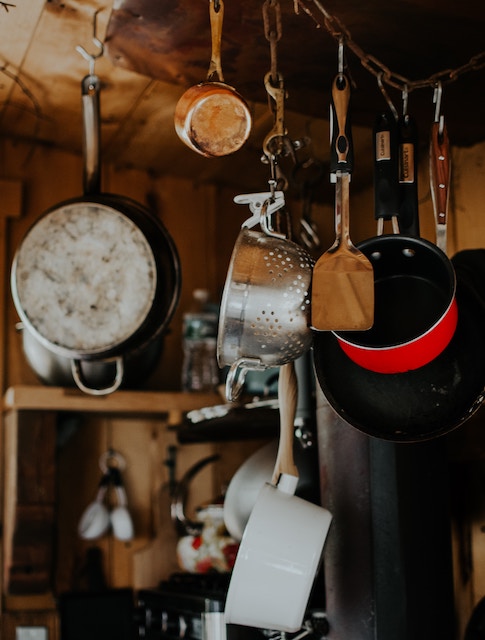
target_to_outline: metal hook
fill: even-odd
[[[403,108],[403,116],[406,116],[408,112],[408,89],[407,84],[405,84],[402,92]]]
[[[443,135],[444,127],[444,117],[441,113],[442,91],[442,84],[439,80],[435,86],[433,96],[433,102],[436,106],[435,107],[435,111],[434,122],[439,124],[438,132],[441,137]]]
[[[384,72],[380,72],[377,77],[378,86],[392,113],[396,122],[398,121],[398,113],[384,86],[382,81],[383,73]]]
[[[97,36],[97,15],[103,9],[99,9],[94,12],[93,18],[93,34],[92,41],[98,49],[98,53],[94,54],[89,53],[85,48],[80,45],[76,45],[76,50],[80,53],[85,60],[89,62],[89,74],[94,76],[95,62],[98,58],[104,55],[104,45]]]
[[[342,76],[344,72],[344,39],[342,35],[339,36],[338,45],[338,76]]]
[[[433,102],[436,106],[435,107],[435,116],[434,121],[437,122],[439,121],[441,107],[442,91],[442,85],[440,81],[438,81],[435,86],[433,96]]]
[[[106,474],[110,468],[115,467],[124,470],[126,466],[126,462],[124,457],[120,453],[111,447],[101,455],[99,459],[99,465],[101,470]]]

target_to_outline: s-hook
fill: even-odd
[[[399,117],[397,110],[394,105],[386,90],[382,81],[383,73],[384,72],[380,72],[377,77],[377,80],[379,88],[396,122],[398,121]]]
[[[435,103],[435,109],[434,122],[439,124],[438,135],[439,133],[440,139],[443,135],[444,127],[444,117],[441,113],[442,91],[442,84],[439,80],[434,87],[433,100],[434,105]]]
[[[405,118],[408,114],[408,97],[409,99],[408,87],[406,83],[402,91],[402,104],[403,102],[402,110],[402,114]]]
[[[97,59],[103,56],[104,52],[104,45],[101,41],[97,36],[97,15],[103,9],[99,9],[94,12],[93,18],[93,35],[92,40],[93,44],[98,48],[98,52],[94,54],[88,52],[85,48],[80,45],[76,45],[76,49],[89,64],[89,75],[94,76],[95,74],[95,63]]]
[[[344,72],[344,39],[342,35],[340,35],[338,41],[338,74],[341,78]]]

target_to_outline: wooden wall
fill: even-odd
[[[57,436],[55,456],[56,476],[56,542],[51,585],[53,593],[24,599],[4,593],[4,633],[20,620],[29,625],[33,608],[39,611],[38,624],[42,624],[42,612],[55,604],[52,596],[68,590],[83,587],[83,574],[89,549],[94,546],[101,550],[104,574],[109,587],[151,587],[179,568],[175,553],[177,537],[170,515],[169,472],[166,462],[170,445],[176,447],[176,478],[180,479],[188,468],[205,456],[218,452],[220,460],[201,471],[190,492],[186,510],[194,518],[195,506],[210,501],[221,493],[240,464],[257,448],[264,444],[267,438],[221,444],[209,443],[178,445],[173,427],[182,419],[182,411],[164,415],[163,411],[155,416],[120,416],[78,413],[52,414]],[[160,364],[142,388],[157,391],[180,391],[182,351],[181,330],[183,312],[190,308],[194,288],[207,288],[213,301],[219,300],[233,244],[243,217],[234,204],[231,213],[224,212],[228,200],[212,186],[168,177],[154,178],[136,171],[118,171],[106,166],[103,177],[103,190],[131,197],[154,208],[172,236],[179,252],[182,269],[182,289],[179,305],[166,338]],[[8,218],[5,227],[6,255],[2,273],[5,290],[2,328],[5,338],[4,389],[16,385],[32,385],[36,388],[43,388],[24,358],[20,333],[15,329],[18,318],[11,299],[9,285],[10,266],[16,249],[28,229],[43,212],[65,199],[81,195],[82,167],[78,157],[44,148],[33,148],[3,140],[0,144],[0,172],[15,184],[20,182],[22,193],[21,216]],[[81,513],[95,497],[100,475],[99,458],[109,447],[119,451],[127,462],[123,474],[130,511],[134,521],[135,539],[127,543],[117,541],[109,534],[93,542],[82,541],[76,532]],[[19,466],[12,461],[23,454],[17,449],[18,421],[8,414],[4,432],[16,434],[6,439],[6,459],[12,462],[14,472]],[[43,414],[28,412],[28,421],[36,426],[31,435],[42,433]],[[11,495],[12,472],[7,473],[5,493]],[[215,396],[212,402],[223,402],[223,398]]]

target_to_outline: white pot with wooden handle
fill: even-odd
[[[301,628],[312,586],[320,564],[324,545],[332,517],[326,509],[302,499],[294,495],[298,479],[298,472],[293,460],[293,433],[297,394],[297,383],[293,362],[280,367],[279,389],[281,430],[279,448],[271,483],[266,483],[261,489],[245,529],[232,574],[225,606],[225,622],[260,628],[294,632]]]

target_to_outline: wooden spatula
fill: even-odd
[[[312,281],[311,316],[312,328],[322,331],[326,330],[339,331],[357,331],[366,330],[372,327],[374,318],[374,277],[372,265],[365,255],[354,246],[350,238],[349,221],[349,187],[352,164],[351,134],[348,118],[348,110],[350,99],[350,87],[348,79],[344,74],[340,74],[335,78],[332,88],[332,122],[331,170],[335,175],[336,188],[335,197],[335,223],[336,239],[333,245],[319,258],[314,267]]]

